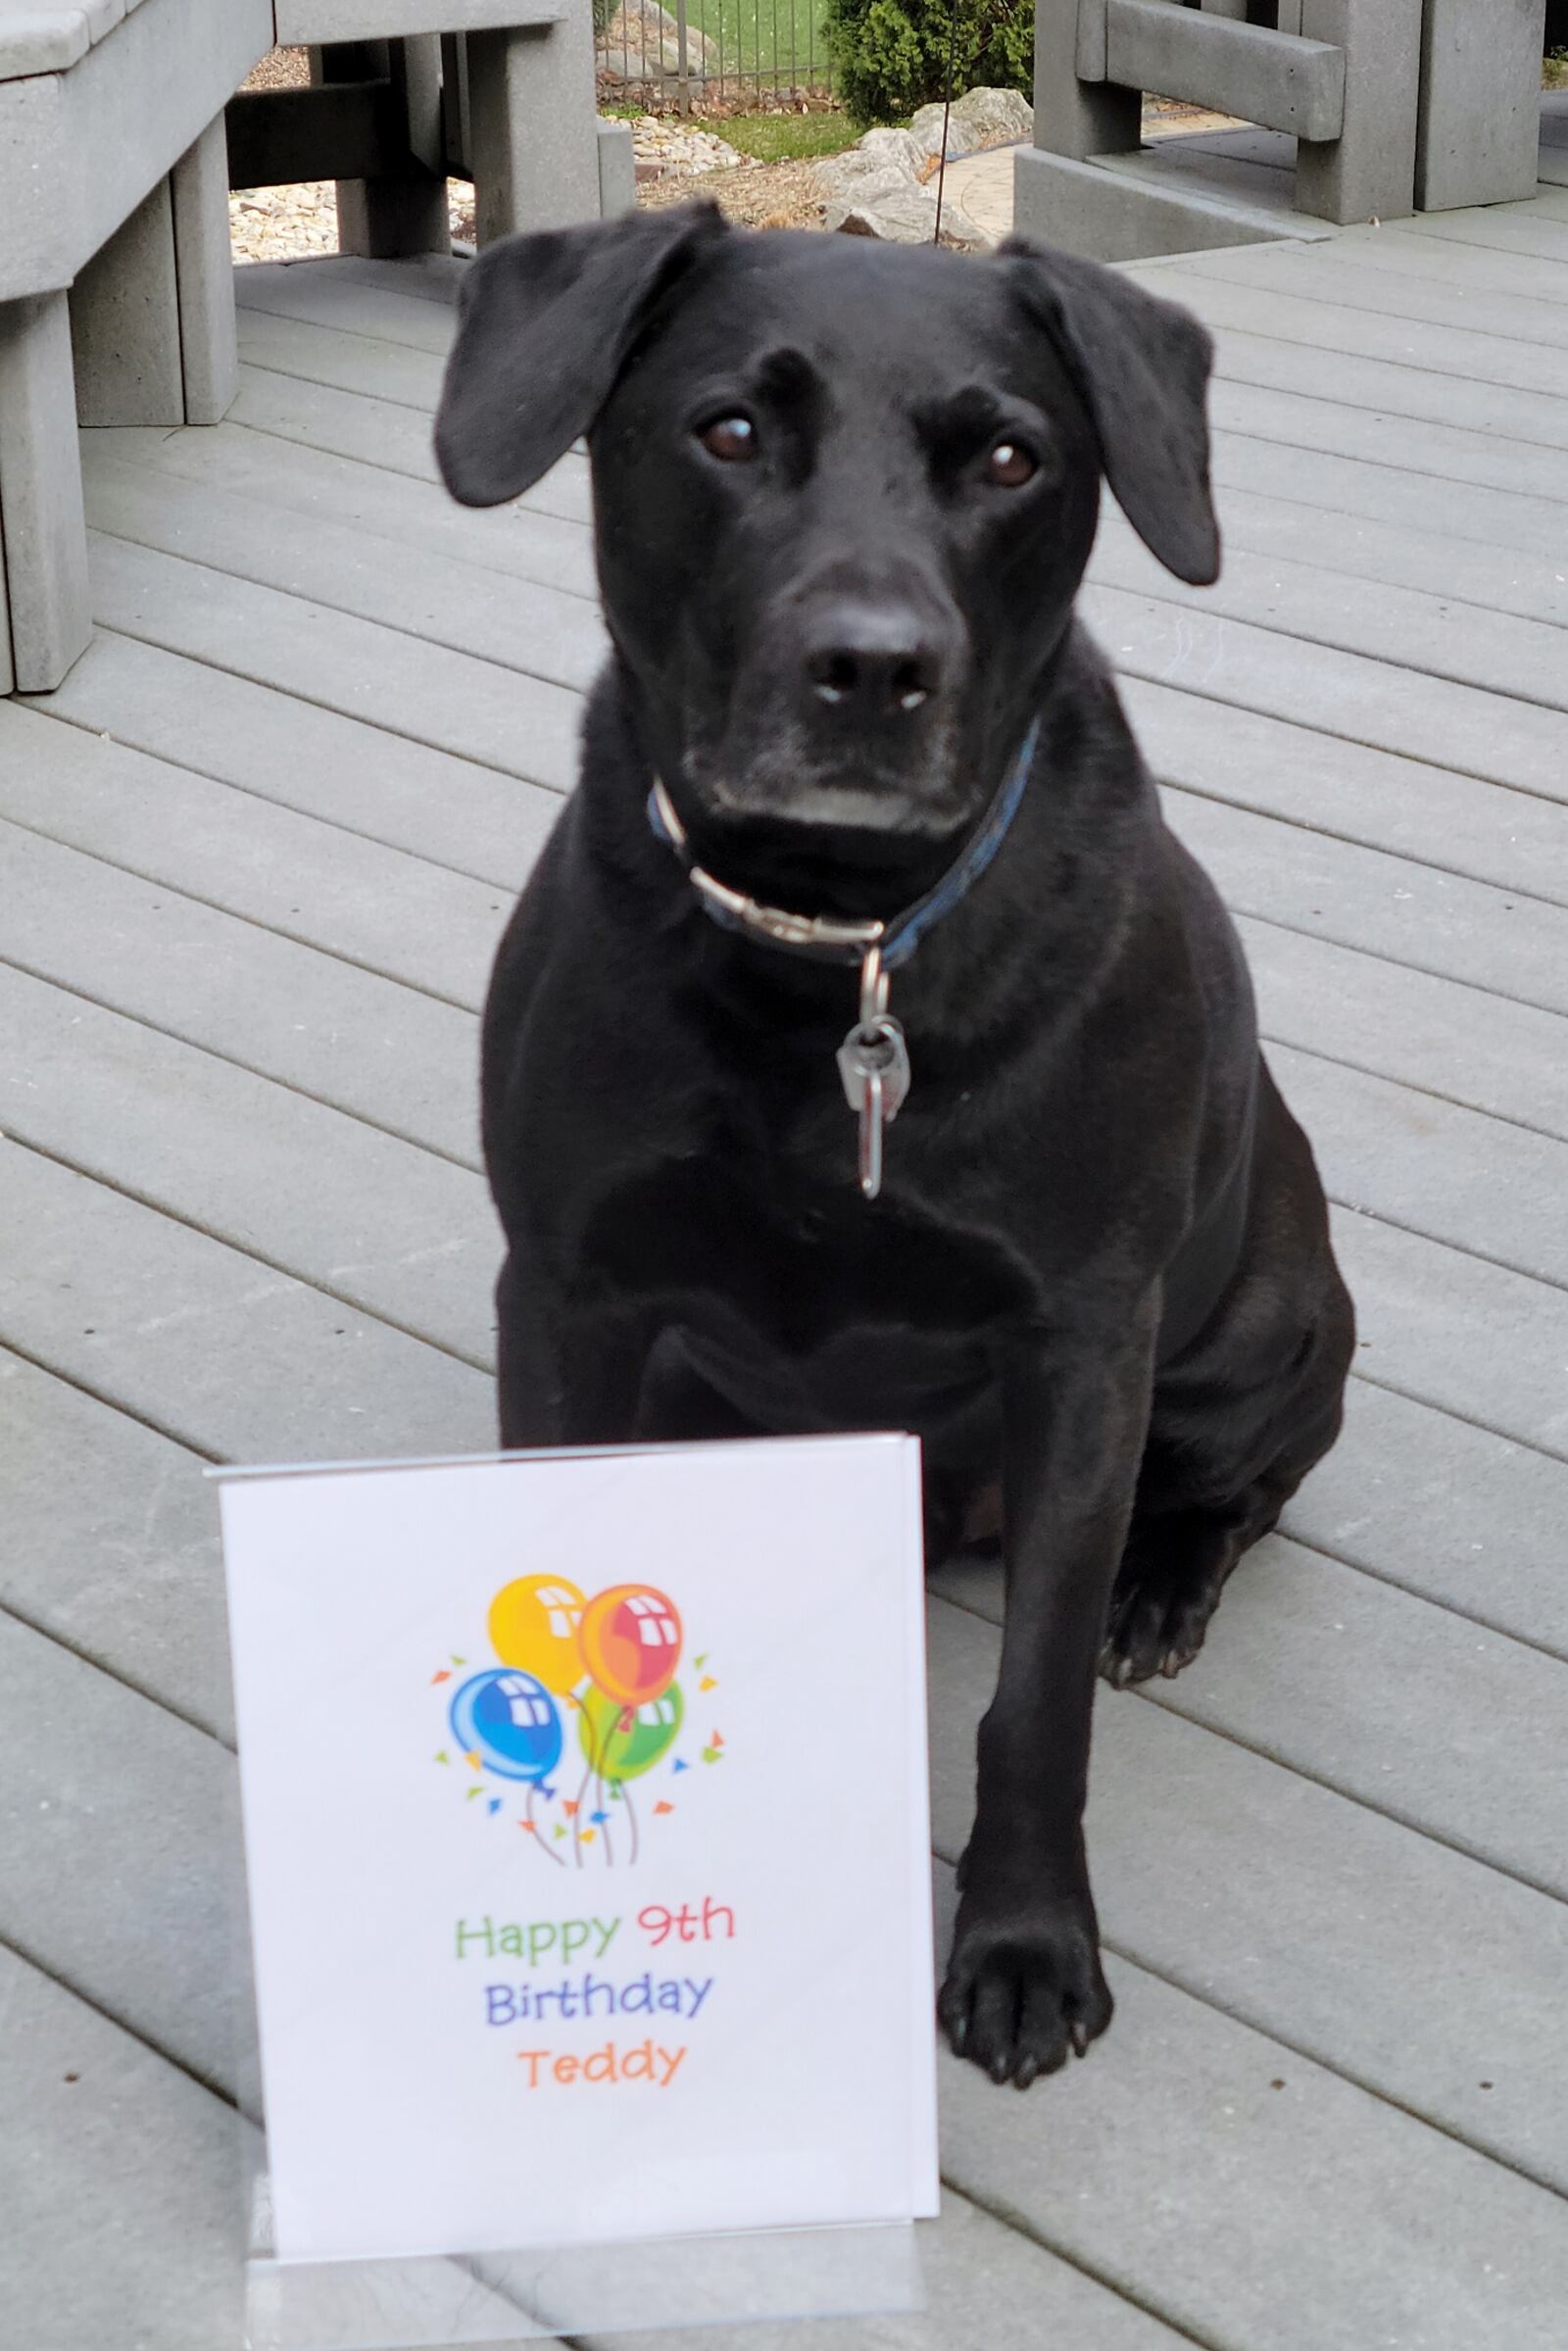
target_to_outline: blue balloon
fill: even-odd
[[[478,1754],[483,1768],[512,1781],[536,1782],[545,1778],[561,1757],[564,1740],[561,1721],[554,1700],[544,1685],[532,1675],[511,1667],[483,1671],[463,1684],[451,1702],[450,1721],[454,1737],[465,1751]]]

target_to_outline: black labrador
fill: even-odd
[[[1105,479],[1147,546],[1188,583],[1217,575],[1204,404],[1211,346],[1198,322],[1107,269],[1014,242],[987,260],[840,237],[738,232],[701,205],[499,243],[468,271],[436,430],[444,480],[468,505],[514,500],[586,433],[612,656],[587,708],[582,773],[501,945],[484,1026],[485,1154],[510,1249],[499,1287],[502,1443],[510,1447],[902,1426],[923,1439],[933,1552],[1000,1531],[1006,1586],[1001,1677],[979,1733],[977,1811],[940,2015],[955,2049],[1020,2086],[1085,2049],[1110,2020],[1082,1837],[1095,1674],[1129,1683],[1190,1661],[1229,1573],[1337,1435],[1353,1332],[1311,1151],[1261,1061],[1242,949],[1208,880],[1168,831],[1103,661],[1073,615]]]

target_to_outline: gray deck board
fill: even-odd
[[[417,548],[402,548],[396,564],[389,560],[390,541],[250,497],[186,486],[156,470],[94,456],[86,471],[86,512],[95,530],[344,612],[553,683],[581,690],[592,683],[608,646],[576,595]]]
[[[1097,583],[1085,593],[1084,612],[1114,661],[1133,674],[1299,722],[1360,742],[1546,797],[1568,799],[1564,713],[1341,648],[1240,620],[1162,591],[1158,596]],[[1311,613],[1306,626],[1322,625]]]
[[[84,456],[90,465],[100,454],[277,507],[355,527],[373,538],[447,556],[589,599],[597,595],[587,524],[520,505],[487,510],[458,509],[438,483],[228,421],[196,435],[130,428],[95,432]]]
[[[92,738],[150,754],[162,762],[237,787],[241,793],[314,817],[490,884],[518,888],[563,804],[558,794],[192,660],[103,629],[55,695],[30,702],[26,709],[68,720]],[[57,746],[56,761],[73,764]]]
[[[1229,705],[1216,724],[1213,705],[1201,695],[1123,675],[1119,691],[1154,775],[1190,800],[1206,796],[1342,840],[1559,906],[1568,906],[1568,850],[1560,809],[1549,802],[1311,729]]]
[[[0,870],[8,900],[4,958],[17,967],[278,1081],[467,1165],[477,1163],[475,1023],[471,1011],[382,978],[0,820]]]
[[[1216,472],[1230,554],[1219,591],[1189,599],[1110,521],[1087,603],[1171,813],[1238,911],[1275,1071],[1317,1147],[1362,1325],[1344,1439],[1234,1582],[1202,1659],[1176,1684],[1102,1703],[1090,1833],[1120,2017],[1092,2061],[1021,2100],[942,2060],[945,2220],[927,2235],[931,2317],[801,2329],[827,2351],[1025,2351],[1047,2338],[1092,2351],[1307,2351],[1389,2340],[1422,2351],[1546,2351],[1568,2287],[1568,1858],[1560,1829],[1568,1736],[1568,689],[1563,688],[1568,218],[1552,200],[1295,245],[1176,259],[1150,279],[1220,326]],[[0,2032],[0,2190],[44,2249],[24,2275],[38,2351],[138,2333],[159,2351],[225,2340],[236,2274],[229,1955],[220,1887],[233,1765],[210,1457],[351,1456],[489,1446],[493,1219],[476,1167],[475,1012],[495,936],[572,778],[581,688],[599,660],[586,468],[573,454],[518,507],[463,514],[435,481],[428,423],[463,266],[434,258],[256,267],[240,274],[245,387],[224,426],[89,436],[98,640],[57,695],[0,709],[0,1175],[9,1220],[0,1308],[0,2000],[28,2040]],[[996,1574],[948,1572],[930,1609],[937,1874],[943,1915],[972,1798],[972,1733],[995,1672]],[[680,2351],[792,2341],[772,2327],[677,2337]],[[85,2051],[103,2109],[76,2100],[70,2051]]]

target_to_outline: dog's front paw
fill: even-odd
[[[1011,2080],[1019,2089],[1061,2068],[1071,2051],[1081,2056],[1109,2024],[1114,2006],[1100,1964],[1097,1921],[1088,1887],[1009,1899],[991,1895],[971,1882],[961,1900],[948,1972],[938,2002],[938,2017],[955,2053],[980,2066],[999,2083]]]

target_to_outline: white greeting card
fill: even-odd
[[[238,1475],[220,1487],[262,2058],[277,2256],[290,2262],[600,2243],[672,2234],[906,2220],[937,2210],[918,1446],[875,1436]]]

